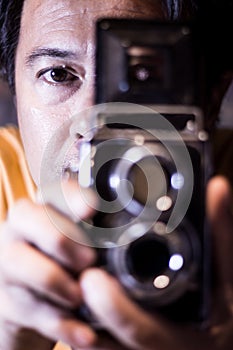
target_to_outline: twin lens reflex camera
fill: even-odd
[[[195,31],[191,25],[175,23],[159,23],[152,21],[108,19],[102,19],[97,24],[96,83],[96,107],[93,112],[93,126],[90,132],[83,136],[79,142],[80,163],[79,176],[80,186],[93,188],[99,198],[99,206],[92,222],[83,223],[92,244],[99,253],[99,264],[115,276],[132,299],[150,312],[156,311],[175,321],[197,324],[202,324],[207,315],[208,305],[209,266],[208,239],[205,216],[205,187],[209,175],[208,136],[203,127],[202,99],[204,82],[202,66]]]

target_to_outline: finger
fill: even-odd
[[[137,350],[171,350],[178,349],[180,350],[213,349],[213,345],[212,341],[205,332],[200,332],[187,326],[175,324],[157,314],[150,315],[143,310],[128,298],[115,278],[107,274],[104,270],[93,268],[84,271],[81,276],[80,283],[85,302],[98,320],[104,329],[108,331],[117,341],[114,342],[115,347],[109,349],[118,350],[118,343],[122,345],[122,350],[130,349]],[[101,345],[111,344],[114,338],[104,336],[98,339],[97,344],[101,350]]]
[[[68,273],[59,265],[48,257],[44,255],[33,247],[21,242],[14,242],[0,254],[0,262],[1,280],[10,285],[20,286],[29,289],[35,293],[47,299],[64,307],[74,307],[80,304],[81,300],[81,293],[78,281],[74,280],[69,273]]]
[[[3,229],[6,233],[1,234],[0,240],[4,240],[8,241],[11,239],[20,239],[29,242],[49,256],[53,258],[66,267],[75,271],[79,271],[93,263],[95,260],[95,252],[87,246],[79,243],[85,241],[85,235],[79,227],[69,219],[51,208],[48,209],[51,213],[53,210],[53,217],[54,221],[51,221],[51,216],[48,216],[42,205],[38,205],[26,199],[24,200],[20,200],[9,213],[7,223]],[[69,237],[76,237],[73,240]]]
[[[214,268],[217,273],[220,283],[229,283],[233,286],[233,271],[232,267],[233,263],[233,256],[232,252],[233,246],[233,218],[231,212],[231,206],[232,196],[230,186],[228,182],[222,177],[217,177],[212,179],[209,183],[207,190],[207,213],[209,220],[213,237],[213,244],[215,265]]]
[[[100,322],[104,329],[108,330],[126,346],[133,348],[136,342],[140,342],[138,338],[142,333],[140,331],[140,325],[144,324],[142,330],[145,325],[148,330],[151,326],[146,317],[141,317],[139,310],[127,299],[116,281],[114,280],[103,271],[96,269],[91,269],[82,274],[80,282],[84,296],[84,300],[94,315]],[[132,324],[132,320],[136,320],[139,319],[139,324]],[[140,318],[138,318],[139,314],[140,314]]]
[[[174,338],[180,346],[179,349],[183,349],[180,343],[181,339],[180,331],[172,329],[169,323],[158,317],[151,317],[127,297],[121,287],[115,279],[102,270],[98,269],[89,269],[82,273],[80,281],[81,288],[83,292],[85,302],[103,327],[111,333],[125,348],[149,350],[154,349],[167,350],[173,348]]]
[[[45,186],[41,187],[38,193],[37,199],[38,203],[45,204],[49,204],[56,209],[66,215],[74,221],[78,222],[91,216],[92,216],[97,208],[97,199],[93,191],[89,189],[79,187],[78,181],[72,180],[66,180]]]
[[[91,346],[96,342],[96,335],[90,327],[82,322],[73,318],[70,313],[66,311],[48,303],[44,300],[35,295],[31,294],[28,290],[16,287],[11,289],[9,294],[7,294],[0,290],[0,299],[1,313],[6,321],[14,327],[24,329],[28,329],[33,330],[40,334],[44,337],[52,340],[56,342],[60,340],[76,348]],[[25,318],[21,316],[25,314]]]
[[[231,215],[232,195],[232,191],[229,183],[224,177],[220,176],[216,176],[209,181],[207,189],[207,204],[208,216],[211,223],[213,223],[213,227],[214,229],[216,224],[218,229],[224,228],[220,220],[219,223],[219,219],[222,215],[228,219]]]
[[[128,350],[133,349],[126,346],[125,346],[121,343],[111,336],[109,332],[105,331],[101,330],[103,331],[98,331],[98,336],[97,340],[94,345],[88,350],[110,350],[108,349],[115,350]]]

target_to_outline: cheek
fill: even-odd
[[[39,184],[41,175],[43,169],[44,159],[46,159],[48,171],[54,167],[54,163],[59,152],[69,135],[69,129],[72,117],[82,110],[88,107],[92,104],[92,96],[93,86],[92,81],[88,81],[79,92],[63,103],[49,104],[41,96],[22,68],[23,66],[19,58],[16,68],[16,97],[18,117],[19,127],[30,171],[36,184]]]
[[[67,136],[68,131],[66,127],[64,127],[65,119],[64,115],[68,115],[62,113],[61,109],[57,110],[55,107],[53,111],[33,103],[28,99],[28,103],[21,99],[20,102],[17,102],[19,126],[22,139],[28,163],[32,176],[36,184],[38,185],[43,165],[43,161],[46,157],[46,152],[48,153],[49,148],[54,147],[53,151],[50,150],[50,157],[56,154]],[[53,139],[57,139],[55,144]],[[50,159],[51,163],[54,160]]]

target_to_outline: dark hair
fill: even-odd
[[[15,80],[14,76],[15,68],[15,55],[19,37],[20,25],[21,19],[21,15],[23,7],[24,0],[0,0],[0,73],[3,78],[8,81],[9,87],[14,94],[14,86]]]
[[[7,80],[10,88],[13,93],[15,92],[15,55],[18,43],[19,37],[21,17],[22,12],[23,8],[24,0],[0,0],[0,76]],[[176,20],[181,17],[187,18],[191,16],[195,10],[196,5],[196,1],[192,0],[160,0],[169,20]]]

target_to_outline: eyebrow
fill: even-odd
[[[25,60],[26,64],[26,65],[30,66],[34,64],[36,60],[37,60],[43,57],[59,58],[64,59],[77,59],[77,54],[72,51],[67,50],[63,50],[56,48],[35,48],[31,53],[27,55]]]

